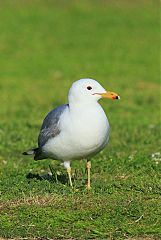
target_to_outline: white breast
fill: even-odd
[[[88,157],[93,155],[100,151],[104,147],[108,141],[109,137],[109,124],[106,116],[101,106],[97,102],[97,105],[92,107],[90,106],[80,106],[74,109],[70,109],[61,116],[60,123],[61,132],[58,136],[54,138],[49,140],[45,147],[45,151],[50,152],[50,157],[57,159],[65,160],[80,159]]]

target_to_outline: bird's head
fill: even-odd
[[[73,83],[69,91],[69,103],[75,102],[79,103],[78,102],[86,103],[95,102],[102,98],[108,98],[113,100],[120,99],[119,95],[115,93],[110,91],[106,91],[96,80],[90,79],[81,79]]]

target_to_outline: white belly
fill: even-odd
[[[86,111],[81,112],[81,108],[76,115],[71,112],[66,112],[64,116],[61,117],[60,127],[61,131],[59,135],[52,139],[50,139],[44,147],[44,151],[48,154],[49,158],[64,160],[80,159],[90,157],[94,155],[102,149],[103,149],[108,141],[109,137],[109,124],[106,116],[103,110],[99,104],[99,107],[95,109],[86,109]]]

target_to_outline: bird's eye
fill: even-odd
[[[90,90],[93,88],[90,86],[88,86],[87,89]]]

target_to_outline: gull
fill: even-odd
[[[68,98],[68,104],[62,105],[54,109],[48,113],[43,122],[38,138],[38,147],[29,150],[23,153],[25,155],[34,155],[34,160],[48,159],[52,159],[61,161],[61,163],[67,170],[70,186],[73,187],[71,175],[71,161],[84,159],[86,160],[87,176],[87,189],[91,189],[90,180],[91,158],[102,150],[106,145],[108,143],[110,126],[106,115],[100,104],[98,102],[101,98],[116,99],[120,99],[117,93],[107,91],[95,80],[87,78],[85,79],[80,79],[73,83],[69,91]]]

